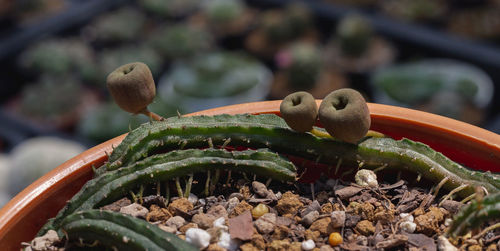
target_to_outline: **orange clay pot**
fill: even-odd
[[[112,152],[112,145],[117,146],[126,135],[121,135],[88,150],[59,166],[36,181],[21,192],[0,210],[0,246],[2,250],[19,250],[21,241],[27,242],[31,240],[46,221],[55,215],[65,204],[92,176],[92,166],[98,167],[107,160],[107,153]],[[475,126],[441,116],[404,108],[377,104],[369,104],[372,121],[371,129],[381,132],[397,139],[404,137],[425,143],[444,154],[453,160],[475,169],[496,172],[500,172],[500,135],[488,131]],[[279,114],[279,107],[280,101],[267,101],[263,102],[249,103],[216,108],[187,115],[203,115],[250,113],[254,114],[269,113]]]

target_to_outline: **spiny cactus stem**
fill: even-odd
[[[188,198],[191,191],[191,189],[193,181],[193,173],[191,173],[190,175],[189,173],[189,178],[187,183],[186,186],[186,190],[183,197]]]
[[[160,193],[161,189],[160,191],[161,186],[160,188],[160,182],[157,182],[156,191],[157,196],[160,196],[161,192]]]
[[[449,192],[441,201],[438,205],[439,206],[441,206],[443,202],[449,198],[454,194],[457,192],[458,192],[468,187],[470,185],[468,184],[463,184]]]
[[[213,142],[211,138],[209,137],[207,140],[207,142],[209,146],[209,148],[214,148]]]
[[[181,187],[180,182],[178,177],[175,178],[175,183],[178,194],[178,197],[181,198],[183,197],[183,191]]]
[[[149,117],[151,121],[152,120],[161,121],[165,120],[166,119],[161,116],[155,113],[150,111],[146,108],[143,109],[143,110],[138,113],[140,113],[145,115]]]

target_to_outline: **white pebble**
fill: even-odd
[[[185,232],[186,241],[191,244],[201,249],[207,248],[210,243],[211,236],[208,232],[202,229],[196,228],[190,228]]]
[[[356,184],[357,184],[364,187],[371,187],[373,188],[378,187],[378,183],[376,174],[371,170],[365,169],[361,169],[355,174],[355,178]]]
[[[315,248],[316,246],[314,241],[310,239],[306,241],[303,241],[301,245],[301,246],[303,250],[311,250]]]
[[[219,236],[219,240],[217,244],[217,245],[230,251],[234,251],[237,250],[240,245],[240,242],[236,239],[231,239],[231,237],[229,233],[225,231],[222,231]]]
[[[225,219],[224,217],[221,217],[217,218],[217,219],[213,221],[213,226],[214,228],[218,228],[226,230],[228,230],[228,228],[225,224]]]
[[[194,194],[190,193],[188,197],[188,201],[194,205],[196,205],[196,204],[198,201],[198,197]]]
[[[414,232],[416,228],[416,224],[413,222],[407,221],[405,221],[400,224],[400,228],[404,231],[408,233],[412,233]]]
[[[414,221],[414,219],[413,215],[406,213],[401,213],[399,216],[401,220],[412,222]]]
[[[457,251],[458,249],[453,245],[449,242],[447,238],[443,236],[439,236],[437,240],[437,247],[439,251]]]

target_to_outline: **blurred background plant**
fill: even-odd
[[[20,0],[16,1],[0,1],[0,60],[2,64],[0,78],[0,173],[10,169],[11,155],[22,140],[43,135],[58,135],[89,147],[126,132],[147,121],[146,117],[126,114],[113,105],[105,86],[107,74],[123,64],[135,61],[145,62],[151,68],[159,94],[149,109],[166,117],[211,107],[270,99],[280,99],[294,91],[307,90],[320,99],[333,90],[346,87],[356,88],[371,102],[401,105],[445,115],[500,132],[499,88],[494,84],[500,82],[500,61],[494,55],[500,55],[500,2],[493,0],[472,1],[440,0],[381,0],[317,0],[311,1],[215,0],[209,1],[187,0],[87,0]],[[0,180],[0,202],[9,196],[4,180]],[[442,41],[450,41],[459,45],[441,45]],[[434,59],[441,58],[439,65]]]

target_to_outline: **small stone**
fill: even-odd
[[[333,229],[330,223],[331,223],[331,218],[329,217],[324,217],[326,218],[322,218],[312,223],[309,229],[312,231],[318,231],[323,235],[327,235],[332,232],[333,232]]]
[[[177,210],[182,211],[180,212],[186,213],[193,209],[193,205],[188,199],[184,198],[180,198],[173,201],[168,205],[168,209],[171,214],[175,216],[176,214],[177,216]]]
[[[458,212],[459,210],[463,205],[463,203],[457,201],[451,200],[447,200],[443,201],[441,206],[451,213],[452,214],[454,214]]]
[[[152,205],[156,205],[160,207],[160,208],[164,208],[166,207],[165,203],[165,199],[163,196],[155,195],[151,195],[143,197],[143,201],[142,205],[145,207],[151,207]]]
[[[481,246],[477,244],[473,245],[470,245],[467,249],[467,251],[481,251],[483,250]]]
[[[258,251],[260,250],[251,243],[246,243],[240,246],[241,251]]]
[[[211,244],[204,250],[207,251],[226,251],[226,249],[214,243],[212,244]]]
[[[100,209],[108,211],[120,212],[120,209],[123,207],[130,205],[131,203],[130,199],[129,199],[125,197],[108,205],[101,207]]]
[[[173,233],[175,234],[177,232],[177,228],[174,226],[159,225],[159,228],[166,232]]]
[[[257,181],[253,181],[252,184],[252,188],[254,192],[258,195],[263,198],[266,198],[269,192],[267,188],[264,184]]]
[[[187,242],[201,249],[203,249],[209,246],[211,237],[209,233],[204,230],[197,228],[189,228],[185,233],[186,238],[186,242]]]
[[[302,251],[301,242],[292,242],[290,245],[289,251]]]
[[[299,211],[299,209],[303,207],[303,203],[299,201],[299,196],[289,191],[287,191],[278,202],[275,208],[281,215],[290,214],[294,215],[295,214]]]
[[[191,193],[190,193],[188,197],[188,201],[193,205],[197,204],[198,200],[198,198],[195,194]]]
[[[250,211],[247,211],[243,213],[236,217],[230,218],[228,224],[229,228],[229,232],[232,238],[236,238],[244,241],[252,239],[253,231],[252,217]]]
[[[317,241],[321,235],[322,234],[318,231],[312,231],[309,229],[305,231],[304,232],[304,238],[306,239],[310,239],[314,241]]]
[[[355,228],[359,233],[363,235],[368,236],[372,235],[375,231],[375,227],[373,225],[371,221],[367,220],[363,220],[357,223]]]
[[[414,219],[413,215],[412,215],[408,213],[400,213],[400,215],[399,216],[401,220],[412,222],[414,221]]]
[[[241,241],[236,239],[232,239],[229,233],[225,231],[222,231],[219,237],[219,242],[218,240],[217,245],[229,251],[235,251],[237,250],[239,246]]]
[[[376,248],[381,249],[388,249],[396,247],[404,244],[408,241],[408,237],[404,235],[399,234],[395,234],[390,236],[384,240],[376,244]]]
[[[278,226],[275,226],[274,231],[271,237],[273,239],[283,239],[288,238],[288,237],[291,233],[289,232],[291,232],[289,228],[285,226],[280,225],[276,225]]]
[[[438,250],[443,251],[458,251],[458,249],[453,245],[452,245],[446,237],[441,235],[441,236],[438,237],[437,242],[437,246]]]
[[[157,221],[164,222],[168,220],[168,219],[172,217],[172,216],[168,210],[164,208],[160,208],[158,205],[154,204],[152,204],[149,211],[146,216],[146,221],[151,222],[159,222]]]
[[[229,199],[227,203],[226,211],[228,214],[229,215],[233,212],[235,207],[240,203],[240,200],[238,198],[234,197],[230,199]]]
[[[149,212],[147,208],[144,207],[139,204],[135,203],[134,203],[127,206],[123,207],[120,209],[120,213],[126,214],[135,217],[145,218],[148,212]]]
[[[361,216],[357,215],[350,214],[346,213],[346,216],[345,227],[353,227],[361,220]]]
[[[290,242],[287,240],[273,240],[272,242],[267,245],[267,251],[279,251],[288,250],[290,247]]]
[[[416,223],[409,221],[403,221],[405,222],[401,222],[400,225],[401,230],[406,232],[409,233],[413,233],[416,229]]]
[[[320,214],[329,214],[333,212],[334,211],[333,206],[331,203],[326,203],[321,206]]]
[[[292,224],[293,220],[290,218],[281,216],[277,216],[276,224],[279,225],[287,226],[288,227]]]
[[[378,187],[378,183],[376,174],[371,170],[365,169],[360,169],[355,175],[355,180],[357,185],[364,187],[369,187],[374,188]]]
[[[231,193],[233,194],[229,195],[228,199],[235,198],[236,198],[240,201],[245,199],[244,198],[243,194],[239,193]]]
[[[34,238],[32,242],[31,243],[31,248],[34,250],[50,250],[46,248],[48,248],[54,244],[55,243],[59,241],[59,238],[57,232],[53,230],[49,230],[45,235],[38,237]]]
[[[305,215],[309,214],[311,212],[315,211],[319,212],[321,209],[320,203],[316,200],[314,201],[305,208],[307,209],[302,210],[301,213],[301,217],[305,217]]]
[[[213,222],[213,227],[216,228],[222,229],[226,231],[228,230],[228,227],[226,225],[226,218],[222,217],[220,217],[216,219]]]
[[[332,227],[336,228],[340,228],[344,226],[346,219],[346,215],[345,211],[334,211],[330,214],[331,216],[331,221]]]
[[[435,233],[439,232],[439,223],[444,220],[444,213],[438,208],[434,207],[430,207],[428,212],[415,218],[416,227],[416,231],[420,232],[429,236],[431,236]]]
[[[228,214],[224,206],[220,205],[215,205],[217,206],[214,206],[209,209],[208,210],[206,214],[214,216],[214,218],[218,218],[222,217],[227,218],[228,216]]]
[[[184,225],[185,223],[185,219],[183,217],[177,216],[173,216],[175,217],[170,218],[166,221],[165,225],[171,227],[176,227],[174,228],[178,229]]]
[[[195,214],[192,218],[192,222],[197,224],[200,228],[205,229],[212,227],[213,223],[213,222],[215,219],[216,218],[212,215],[204,214],[205,213],[201,213],[199,214]]]
[[[319,212],[317,211],[312,211],[310,212],[302,218],[302,222],[305,226],[309,226],[315,221],[319,218]]]
[[[253,208],[253,206],[252,206],[245,201],[243,201],[241,202],[233,208],[235,209],[229,214],[229,218],[237,216],[245,212],[246,211],[251,211]]]
[[[334,249],[329,245],[324,245],[320,247],[319,251],[334,251]]]
[[[260,250],[264,250],[266,246],[265,240],[264,239],[262,235],[254,233],[254,235],[252,237],[251,243],[257,248]]]
[[[302,242],[301,247],[302,249],[308,251],[306,250],[311,250],[315,248],[316,246],[314,241],[310,239],[306,241],[304,241]]]
[[[264,234],[268,234],[274,231],[274,228],[276,224],[276,215],[271,213],[267,213],[262,216],[254,222],[254,225],[260,233]]]
[[[186,231],[192,228],[197,228],[198,230],[198,225],[195,223],[189,223],[183,226],[178,229],[181,233],[186,233]],[[200,230],[202,230],[201,228]]]
[[[335,195],[337,195],[341,200],[347,199],[355,195],[361,191],[363,190],[363,188],[351,186],[349,186],[336,190],[335,191]]]

